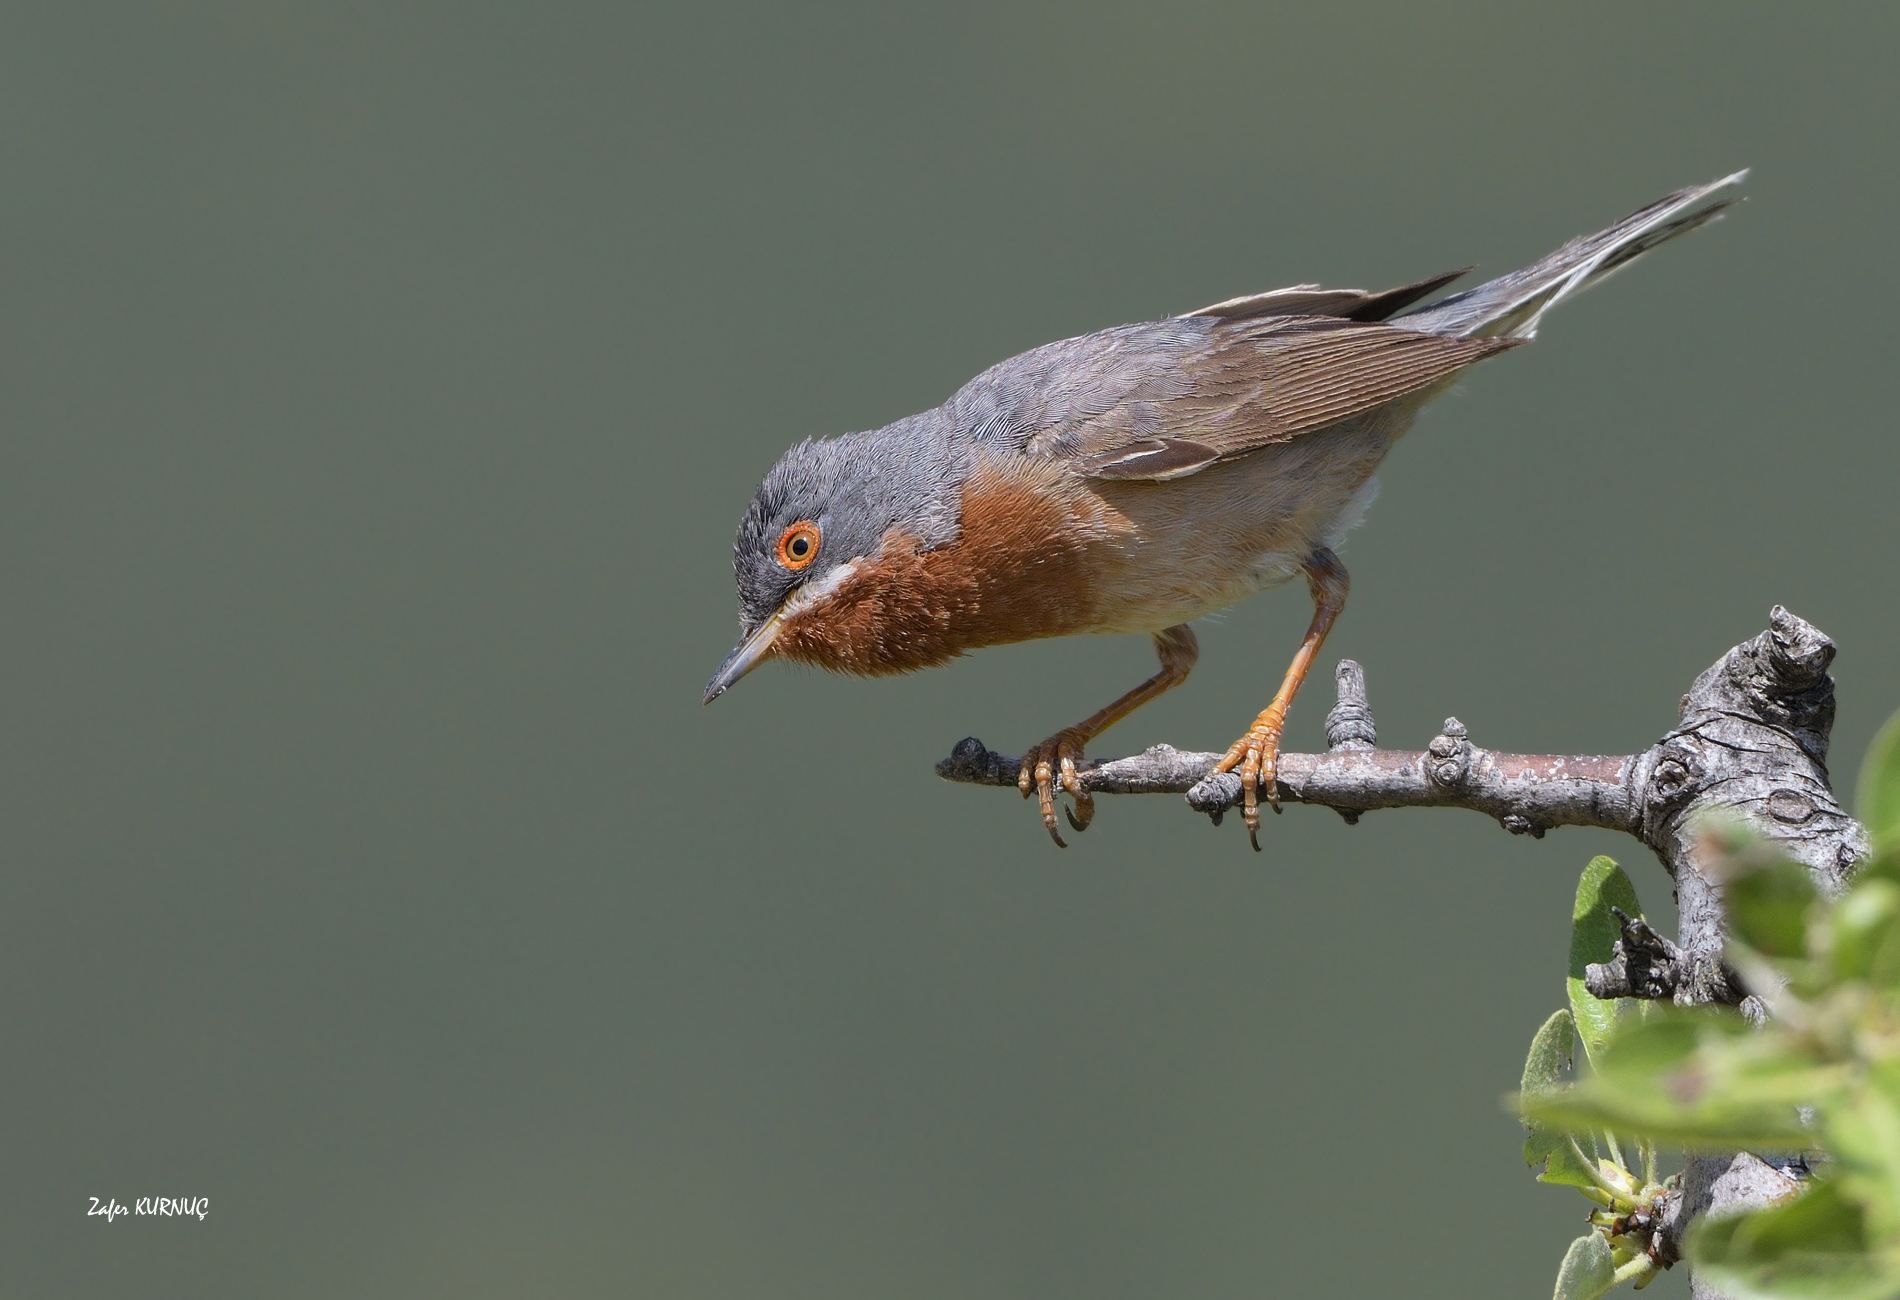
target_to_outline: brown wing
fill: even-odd
[[[1517,344],[1518,340],[1497,339],[1469,340],[1448,338],[1381,325],[1349,325],[1328,320],[1327,327],[1286,333],[1249,348],[1243,343],[1208,358],[1211,388],[1225,389],[1231,398],[1223,410],[1206,412],[1192,436],[1227,458],[1343,420],[1436,385],[1470,364]]]
[[[1161,481],[1183,477],[1211,465],[1358,415],[1441,384],[1468,365],[1518,343],[1509,339],[1456,339],[1338,318],[1275,318],[1217,329],[1197,348],[1181,348],[1146,382],[1131,385],[1105,410],[1086,404],[1029,436],[1023,451],[1071,459],[1084,476],[1129,481]]]
[[[1268,316],[1248,319],[1184,318],[1124,326],[1044,346],[1001,363],[975,378],[947,402],[941,414],[976,443],[1070,462],[1080,474],[1129,480],[1177,478],[1439,385],[1467,365],[1515,344],[1509,339],[1462,339],[1336,317]]]

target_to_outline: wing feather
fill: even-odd
[[[1088,477],[1156,481],[1172,479],[1345,420],[1444,383],[1464,367],[1519,343],[1510,339],[1458,339],[1330,318],[1275,318],[1221,340],[1206,350],[1176,358],[1178,393],[1157,401],[1142,394],[1078,425],[1067,423],[1035,434],[1025,449],[1074,458],[1078,472]],[[1139,410],[1141,420],[1117,418]]]
[[[1252,319],[1267,316],[1333,316],[1365,322],[1382,321],[1469,273],[1475,267],[1471,266],[1377,293],[1357,289],[1331,290],[1310,283],[1226,300],[1183,314],[1184,318],[1207,317],[1228,320]]]
[[[1265,315],[1236,319],[1189,317],[1121,327],[1045,346],[1001,363],[975,378],[947,402],[944,414],[978,443],[1070,462],[1082,475],[1130,481],[1175,479],[1442,385],[1464,367],[1520,342],[1502,338],[1462,339],[1336,316]]]
[[[1203,443],[1182,439],[1163,438],[1137,442],[1115,450],[1084,458],[1077,465],[1077,470],[1085,477],[1106,480],[1139,481],[1161,481],[1188,476],[1221,459],[1219,451]]]
[[[1264,354],[1243,428],[1208,441],[1227,455],[1286,440],[1304,432],[1343,420],[1435,385],[1469,365],[1517,343],[1513,340],[1453,340],[1386,326],[1365,326],[1295,335]]]

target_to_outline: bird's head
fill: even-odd
[[[733,553],[741,627],[740,641],[708,684],[703,701],[709,703],[753,668],[786,648],[800,629],[825,622],[847,584],[895,533],[930,546],[955,535],[958,496],[954,460],[946,441],[927,417],[915,417],[875,432],[800,443],[782,456],[760,484],[740,523]]]

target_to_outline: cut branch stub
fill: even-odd
[[[1742,996],[1722,964],[1723,914],[1718,886],[1700,864],[1709,817],[1738,821],[1805,866],[1823,896],[1835,897],[1869,849],[1866,831],[1843,810],[1833,794],[1824,762],[1835,708],[1833,680],[1826,672],[1835,652],[1832,641],[1808,623],[1776,605],[1768,630],[1733,649],[1697,679],[1684,699],[1680,724],[1651,749],[1639,834],[1676,878],[1681,962],[1675,996],[1677,1003],[1738,1002]]]
[[[1612,904],[1610,910],[1618,921],[1621,932],[1610,961],[1585,967],[1584,985],[1592,996],[1603,999],[1632,998],[1656,1000],[1672,1000],[1680,978],[1681,951],[1670,940],[1655,931],[1640,917],[1633,917]]]
[[[1376,748],[1377,734],[1374,719],[1368,702],[1364,672],[1358,663],[1350,659],[1342,659],[1335,670],[1337,699],[1326,720],[1326,733],[1329,752],[1366,751]]]
[[[1736,647],[1702,674],[1684,697],[1681,723],[1655,746],[1641,836],[1668,861],[1692,854],[1696,818],[1717,811],[1738,819],[1808,868],[1824,896],[1837,896],[1855,865],[1870,851],[1864,830],[1844,811],[1832,792],[1825,763],[1835,706],[1833,681],[1826,671],[1835,653],[1833,642],[1807,622],[1776,605],[1769,630]]]

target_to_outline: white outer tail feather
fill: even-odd
[[[1574,240],[1536,264],[1402,315],[1391,322],[1402,327],[1451,336],[1533,338],[1542,317],[1551,307],[1614,273],[1647,251],[1714,218],[1740,198],[1728,198],[1697,208],[1709,196],[1741,182],[1748,174],[1745,169],[1708,184],[1679,191],[1595,235]]]

